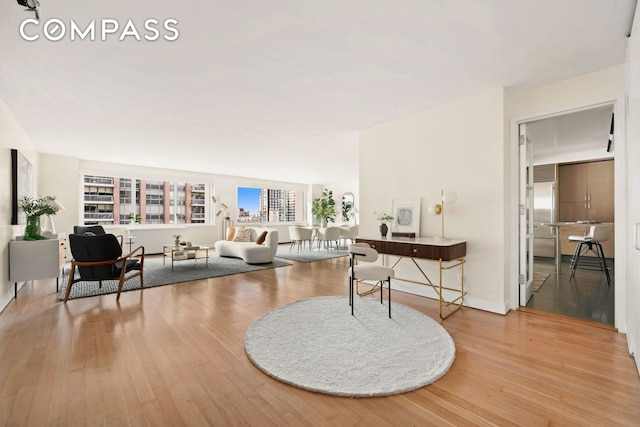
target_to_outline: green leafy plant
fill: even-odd
[[[373,214],[376,215],[376,219],[382,223],[383,224],[393,221],[394,217],[387,213],[382,212],[378,212],[374,210],[373,209]]]
[[[127,218],[131,221],[138,223],[141,221],[141,217],[140,215],[136,215],[132,214]]]
[[[343,199],[342,204],[342,217],[343,221],[348,221],[352,218],[350,218],[351,211],[353,207],[353,202]]]
[[[56,197],[50,196],[41,196],[37,198],[27,196],[20,199],[20,209],[26,214],[26,223],[24,235],[24,240],[40,240],[47,239],[41,235],[40,222],[40,217],[44,215],[55,215],[59,209],[59,204],[54,203]]]
[[[20,209],[24,212],[27,217],[47,215],[54,215],[58,212],[58,208],[52,203],[56,198],[52,196],[42,196],[36,199],[31,197],[25,196],[20,201]]]
[[[312,213],[315,218],[319,220],[325,220],[328,222],[334,222],[336,213],[335,210],[335,201],[333,197],[333,192],[325,188],[320,198],[314,199],[312,205]]]

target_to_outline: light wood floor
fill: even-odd
[[[56,300],[53,280],[28,283],[0,316],[0,426],[114,426],[135,425],[164,426],[237,425],[274,426],[370,426],[487,425],[540,426],[546,425],[625,426],[640,425],[640,379],[632,359],[626,352],[626,337],[605,326],[557,316],[515,311],[503,316],[466,308],[442,322],[457,344],[456,360],[448,373],[439,381],[416,391],[390,397],[361,399],[334,397],[301,390],[272,379],[255,368],[243,353],[244,333],[253,321],[266,311],[301,298],[326,295],[347,294],[347,259],[342,258],[163,287],[124,293],[118,306],[113,295],[73,300],[64,305]],[[432,300],[396,292],[395,300],[437,319],[437,306]]]

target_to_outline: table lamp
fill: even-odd
[[[43,229],[43,234],[52,235],[56,234],[55,223],[54,225],[53,216],[55,215],[46,215],[44,224]],[[54,199],[50,201],[47,203],[58,211],[66,209],[58,200]]]
[[[432,215],[436,216],[439,215],[441,216],[441,237],[436,236],[436,240],[444,241],[449,239],[445,237],[445,205],[450,205],[454,204],[457,200],[457,194],[452,191],[447,191],[441,190],[441,199],[440,203],[435,203],[431,204],[428,208],[428,212]]]

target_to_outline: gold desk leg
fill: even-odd
[[[356,294],[359,296],[363,296],[370,295],[374,293],[378,290],[381,289],[380,285],[380,281],[379,281],[370,289],[366,291],[360,292],[359,291],[359,282],[360,281],[356,280]]]
[[[440,279],[439,284],[439,290],[440,294],[439,297],[440,301],[439,306],[439,315],[441,319],[445,319],[462,308],[463,304],[463,299],[465,295],[464,286],[464,268],[465,260],[466,259],[462,258],[459,263],[443,269],[450,269],[460,265],[461,273],[460,296],[450,301],[445,300],[442,295],[442,272],[443,268],[442,263],[442,259],[439,260]],[[449,310],[448,314],[443,315],[443,307]],[[450,308],[455,305],[454,309]]]

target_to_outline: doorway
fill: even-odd
[[[617,152],[615,145],[608,144],[612,118],[616,105],[616,100],[594,105],[532,117],[516,122],[517,127],[526,127],[527,146],[531,148],[529,169],[543,168],[547,175],[541,181],[553,181],[553,185],[540,184],[539,187],[550,191],[556,204],[547,221],[555,224],[568,220],[558,216],[557,190],[549,190],[558,183],[558,171],[561,166],[607,160],[613,163]],[[560,314],[614,326],[616,308],[616,285],[614,256],[606,260],[613,279],[610,287],[602,271],[577,271],[574,277],[570,278],[570,260],[572,256],[567,253],[563,242],[567,237],[563,231],[557,240],[549,235],[535,239],[547,246],[550,242],[555,249],[555,241],[561,242],[563,247],[559,258],[554,253],[551,257],[548,251],[538,254],[533,249],[533,291],[525,304],[521,300],[519,305],[536,310]],[[526,216],[533,219],[532,234],[536,235],[541,224],[535,224],[534,202],[526,207]],[[520,260],[529,255],[520,244]],[[528,186],[533,189],[535,199],[535,184]],[[520,176],[525,175],[520,165]],[[559,232],[560,228],[551,231]]]

